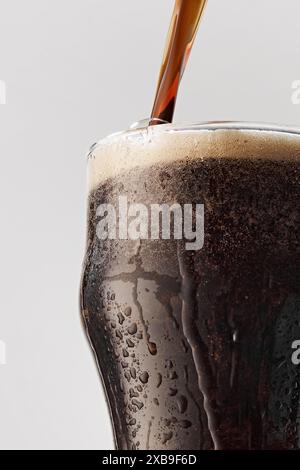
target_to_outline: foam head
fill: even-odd
[[[114,134],[100,141],[92,147],[88,155],[88,181],[89,190],[93,190],[105,180],[116,177],[136,167],[146,167],[158,164],[169,165],[174,162],[184,160],[189,161],[197,159],[202,160],[210,158],[227,159],[253,159],[287,161],[300,161],[300,129],[294,129],[274,126],[240,123],[212,123],[183,126],[177,126],[169,124],[164,125],[144,127]]]

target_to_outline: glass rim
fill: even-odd
[[[244,121],[206,121],[208,122],[203,122],[176,124],[166,124],[166,131],[171,130],[187,132],[189,131],[194,132],[192,131],[211,130],[211,131],[218,130],[238,130],[268,132],[276,132],[300,135],[300,127],[293,126],[283,125],[272,123]],[[170,129],[167,128],[170,126]]]
[[[191,133],[198,133],[204,131],[212,132],[222,130],[248,132],[260,132],[285,134],[295,136],[300,136],[300,127],[286,125],[282,125],[274,123],[243,121],[205,121],[195,122],[169,123],[165,121],[157,120],[160,123],[150,125],[150,119],[143,119],[132,124],[128,129],[115,132],[110,134],[94,143],[89,149],[86,156],[89,157],[90,153],[102,144],[111,143],[116,139],[127,136],[130,137],[145,133],[152,135],[159,134],[164,132],[169,133],[176,132]]]

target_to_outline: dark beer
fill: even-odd
[[[239,125],[219,124],[186,128],[164,125],[126,132],[106,139],[93,148],[89,155],[90,184],[87,245],[82,282],[81,303],[85,326],[98,363],[111,412],[117,446],[121,449],[172,449],[176,450],[229,449],[298,449],[300,437],[300,367],[296,349],[300,336],[300,276],[299,203],[300,135],[293,131],[264,129],[239,129]],[[171,225],[170,239],[145,237],[121,239],[112,231],[105,239],[99,231],[100,207],[113,208],[118,206],[120,197],[126,196],[127,206],[141,204],[149,208],[156,204],[204,204],[204,245],[198,250],[187,250],[185,240],[174,237],[175,221]]]
[[[204,9],[207,0],[175,0],[174,9],[170,25],[161,67],[158,82],[157,89],[151,116],[152,120],[152,124],[159,124],[159,119],[168,122],[172,122],[179,85],[187,63]]]

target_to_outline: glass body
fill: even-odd
[[[88,157],[89,184],[87,244],[81,287],[81,306],[85,327],[98,364],[110,409],[117,449],[172,449],[176,450],[229,449],[295,449],[300,448],[300,292],[299,200],[300,135],[297,130],[239,123],[214,123],[185,126],[164,125],[132,130],[111,136],[92,147]],[[198,234],[197,244],[187,245],[193,239],[187,229],[189,220],[194,234]],[[158,209],[160,226],[151,225]],[[193,207],[190,220],[183,207]]]

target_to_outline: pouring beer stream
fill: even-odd
[[[189,58],[189,57],[198,28],[207,0],[176,0],[167,38],[165,49],[159,76],[156,94],[152,111],[150,123],[153,125],[158,124],[162,121],[172,122],[179,85]]]

